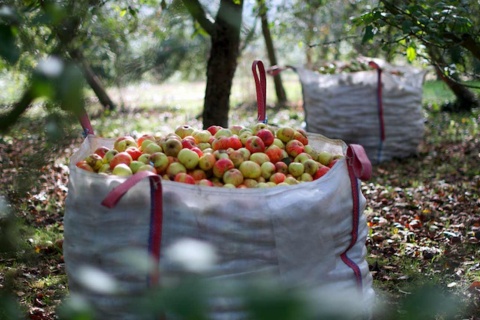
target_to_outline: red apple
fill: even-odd
[[[272,163],[275,163],[283,159],[284,157],[284,150],[279,147],[276,145],[273,144],[266,148],[265,153],[269,158]]]
[[[85,158],[86,163],[95,171],[98,171],[103,164],[103,160],[101,156],[96,153],[92,153],[94,154],[91,154]]]
[[[195,183],[195,181],[193,177],[187,173],[183,172],[180,172],[175,175],[173,180],[176,182],[187,183],[185,184],[190,184],[194,185]]]
[[[137,160],[142,154],[142,152],[135,146],[130,146],[132,147],[128,147],[125,151],[126,152],[131,156],[133,160]]]
[[[265,150],[265,145],[263,141],[260,137],[253,135],[248,138],[245,143],[245,148],[249,150],[252,154],[258,152],[264,152]]]
[[[228,144],[229,148],[231,148],[235,150],[237,150],[243,147],[243,145],[240,139],[237,135],[232,135],[232,136],[228,138]]]
[[[229,144],[230,140],[229,137],[225,136],[219,136],[221,137],[216,137],[211,144],[213,150],[225,150],[229,148]]]
[[[308,145],[308,140],[307,133],[302,129],[296,129],[294,133],[293,139],[300,141],[304,146]]]
[[[198,165],[201,170],[207,171],[212,169],[214,165],[217,160],[215,156],[211,153],[204,153],[199,159]]]
[[[288,166],[285,162],[281,161],[274,163],[276,168],[276,172],[280,172],[286,174],[288,173]]]
[[[260,137],[264,143],[265,146],[267,147],[273,144],[275,137],[274,133],[271,130],[267,129],[260,129],[256,134],[256,136]]]
[[[221,158],[214,163],[212,170],[215,177],[222,178],[224,173],[229,170],[234,168],[235,167],[232,161],[228,158]]]
[[[297,140],[291,140],[287,142],[285,146],[285,149],[289,156],[293,157],[294,158],[300,154],[304,152],[304,147],[303,143]]]
[[[329,167],[325,166],[320,166],[317,171],[313,176],[313,180],[319,179],[321,177],[327,173],[330,169]]]
[[[284,182],[286,178],[286,175],[284,173],[280,172],[276,172],[270,176],[269,181],[274,183],[277,184]]]
[[[87,171],[94,172],[95,172],[93,168],[89,165],[87,163],[85,160],[82,160],[78,162],[77,161],[76,166],[79,168]]]
[[[110,149],[108,147],[104,146],[101,146],[97,148],[94,152],[94,153],[99,155],[99,156],[103,158],[105,155]]]
[[[132,158],[129,153],[128,153],[124,151],[116,154],[112,159],[109,164],[110,164],[110,169],[113,170],[118,164],[123,163],[129,166],[132,161]]]
[[[206,130],[208,130],[212,135],[213,137],[217,132],[218,130],[222,128],[221,126],[215,125],[211,125],[213,126],[209,126]]]

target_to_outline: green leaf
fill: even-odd
[[[417,55],[415,47],[409,46],[406,51],[407,58],[409,62],[411,62],[415,60]]]
[[[362,39],[362,44],[363,44],[373,39],[374,35],[373,31],[373,27],[370,25],[369,25],[365,28],[365,32]]]
[[[16,40],[14,31],[12,27],[4,24],[0,24],[0,43],[3,45],[0,45],[0,57],[4,59],[11,64],[15,64],[18,60],[20,56],[20,51],[16,44]]]

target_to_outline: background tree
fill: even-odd
[[[270,26],[268,18],[268,8],[267,4],[265,0],[257,0],[258,8],[258,15],[260,16],[262,33],[265,43],[267,53],[271,66],[278,65],[275,48],[270,30]],[[285,105],[287,101],[287,96],[285,90],[283,86],[282,79],[280,74],[273,76],[274,81],[274,85],[275,91],[277,98],[277,103],[280,105]]]
[[[232,84],[238,61],[240,45],[240,31],[242,23],[243,0],[221,0],[214,22],[207,12],[197,0],[183,0],[185,6],[199,25],[211,38],[211,45],[210,54],[208,59],[206,75],[207,79],[203,111],[203,126],[206,128],[212,125],[228,126],[228,122]]]
[[[416,1],[395,2],[388,0],[380,0],[379,5],[356,19],[365,28],[364,43],[383,36],[385,30],[395,30],[393,41],[387,43],[381,40],[385,47],[395,46],[403,48],[406,56],[411,62],[423,53],[430,63],[456,96],[457,100],[452,109],[458,111],[469,111],[473,108],[479,106],[478,98],[468,89],[463,80],[479,79],[479,74],[468,71],[475,70],[480,58],[480,5],[478,1],[468,0],[463,1],[445,0],[440,2],[431,0],[420,3]]]

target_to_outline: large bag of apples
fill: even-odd
[[[105,139],[94,135],[88,120],[81,125],[90,133],[71,158],[69,187],[64,220],[64,254],[71,295],[82,295],[93,307],[97,319],[139,319],[139,313],[131,308],[132,302],[153,287],[165,285],[169,279],[185,271],[166,254],[170,248],[183,239],[191,239],[207,243],[216,250],[216,260],[202,276],[214,283],[239,282],[267,277],[288,288],[305,290],[320,302],[335,297],[343,309],[351,301],[368,313],[374,299],[371,277],[366,259],[366,240],[368,229],[364,215],[366,201],[360,190],[360,179],[368,179],[371,172],[370,163],[362,147],[290,127],[274,127],[265,123],[265,72],[261,60],[253,63],[259,109],[259,122],[248,127],[233,125],[228,128],[213,126],[205,130],[182,125],[163,135],[122,136],[117,139]],[[238,297],[218,296],[210,301],[210,319],[248,319]],[[146,269],[143,257],[148,256],[154,267]]]

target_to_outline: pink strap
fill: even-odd
[[[353,271],[358,289],[362,290],[363,282],[360,267],[352,260],[348,257],[347,253],[357,242],[359,229],[360,215],[361,214],[360,207],[360,191],[359,184],[357,179],[368,180],[371,176],[371,164],[366,154],[364,148],[360,145],[352,144],[348,146],[347,153],[348,174],[350,179],[351,187],[352,201],[353,205],[352,210],[352,227],[350,244],[340,256],[343,262]]]
[[[259,60],[255,60],[252,65],[252,70],[254,77],[256,88],[257,102],[258,112],[258,116],[257,120],[260,122],[267,123],[266,112],[266,75],[264,66],[263,62]],[[256,72],[258,67],[258,73]]]
[[[385,141],[385,133],[384,120],[383,109],[382,88],[382,81],[381,77],[382,73],[382,70],[378,64],[373,61],[369,61],[369,66],[377,70],[377,96],[378,114],[380,126],[380,135],[381,141]]]
[[[349,144],[347,151],[347,159],[349,167],[351,167],[355,176],[363,181],[367,181],[371,178],[372,170],[372,166],[370,161],[362,145],[356,144]]]
[[[80,123],[84,131],[84,135],[85,137],[89,135],[90,134],[94,135],[94,131],[87,113],[85,111],[79,118]]]
[[[159,263],[161,251],[161,244],[163,224],[163,203],[161,179],[159,175],[148,171],[140,171],[130,177],[124,182],[110,191],[101,204],[109,208],[114,208],[127,191],[129,190],[142,180],[148,177],[150,181],[151,203],[150,223],[149,244],[149,253],[157,263]],[[148,280],[150,287],[159,283],[159,268],[155,268]],[[133,211],[132,214],[136,214]]]

